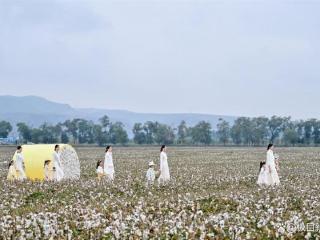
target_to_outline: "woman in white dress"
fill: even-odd
[[[114,179],[114,175],[115,171],[114,168],[112,152],[112,148],[111,146],[107,146],[106,149],[104,165],[104,173],[109,181],[113,181]]]
[[[63,167],[61,161],[60,150],[60,146],[58,145],[56,145],[54,150],[53,157],[53,163],[55,175],[54,177],[56,181],[60,181],[62,180],[64,176]]]
[[[166,153],[167,149],[165,145],[164,144],[161,148],[160,159],[160,176],[158,180],[159,181],[159,185],[164,184],[170,181],[170,173],[168,164],[168,160],[167,155]]]
[[[275,157],[273,151],[274,147],[273,144],[269,144],[267,150],[267,159],[265,163],[265,164],[262,165],[261,168],[257,183],[260,185],[272,186],[281,184],[278,176],[275,160]]]
[[[23,147],[19,146],[17,148],[16,158],[14,164],[14,166],[17,172],[17,179],[21,181],[25,180],[26,178],[26,176],[24,166],[24,158],[22,152],[22,148]]]

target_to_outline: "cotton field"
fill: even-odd
[[[154,161],[159,169],[159,147],[145,147],[119,148],[115,146],[112,150],[115,168],[115,183],[105,181],[97,182],[95,170],[97,161],[104,158],[104,148],[76,148],[81,162],[81,179],[76,181],[64,181],[60,183],[33,182],[11,183],[6,180],[7,170],[7,161],[11,160],[15,149],[8,147],[0,147],[0,239],[276,239],[320,239],[320,148],[276,148],[275,152],[280,156],[280,174],[281,185],[277,187],[261,188],[256,185],[260,161],[265,159],[266,153],[265,148],[190,148],[184,147],[168,148],[168,159],[172,180],[167,186],[146,187],[145,177],[149,161]]]

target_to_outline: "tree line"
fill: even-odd
[[[193,126],[188,126],[186,122],[182,121],[176,128],[162,123],[150,121],[143,123],[136,123],[132,130],[133,138],[129,139],[128,134],[123,123],[119,122],[111,122],[108,116],[104,116],[96,123],[83,119],[77,119],[69,120],[53,125],[45,123],[35,129],[22,122],[17,124],[17,130],[19,134],[21,142],[25,143],[29,142],[36,143],[54,143],[59,142],[77,144],[96,144],[100,145],[111,144],[166,144],[189,145],[193,144],[198,145],[228,145],[261,146],[271,142],[281,145],[316,145],[320,144],[320,121],[316,119],[294,121],[289,117],[282,117],[274,116],[270,118],[264,117],[258,117],[254,118],[242,117],[237,118],[234,122],[230,123],[221,118],[214,130],[210,122],[202,121]],[[4,121],[0,121],[0,138],[6,138],[13,129],[12,125],[8,122]]]
[[[220,119],[217,129],[216,135],[219,142],[225,145],[229,144],[255,146],[265,145],[268,143],[276,143],[279,145],[293,146],[298,145],[316,145],[320,144],[320,121],[316,119],[294,121],[289,117],[284,117],[272,116],[271,118],[263,117],[252,118],[244,117],[237,118],[231,127],[230,124],[222,119]]]

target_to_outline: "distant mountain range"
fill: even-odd
[[[104,115],[108,115],[111,121],[119,121],[123,122],[130,137],[132,134],[132,129],[134,124],[138,122],[143,123],[147,121],[156,121],[167,124],[174,127],[178,126],[182,120],[186,121],[187,125],[192,126],[203,120],[210,122],[215,129],[220,117],[232,123],[236,117],[231,116],[227,116],[204,114],[182,113],[165,114],[157,113],[139,113],[122,110],[94,109],[96,108],[74,108],[67,104],[56,103],[40,97],[32,96],[19,97],[13,96],[0,96],[0,120],[5,120],[10,122],[14,125],[19,122],[24,122],[33,127],[37,127],[43,123],[55,124],[69,119],[82,118],[96,122]]]

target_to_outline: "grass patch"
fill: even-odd
[[[40,201],[41,201],[46,198],[46,196],[44,192],[38,191],[36,192],[34,192],[28,195],[25,200],[26,202],[26,204],[37,203]]]

